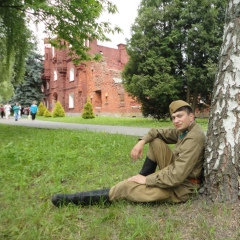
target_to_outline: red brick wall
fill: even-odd
[[[45,55],[43,81],[45,90],[45,96],[44,100],[50,111],[54,108],[55,101],[59,100],[68,115],[69,114],[82,113],[84,105],[89,98],[93,106],[94,112],[97,115],[109,115],[132,116],[142,116],[140,109],[141,105],[131,98],[125,90],[121,81],[121,71],[128,60],[128,56],[124,44],[119,44],[117,49],[110,48],[97,45],[97,41],[93,41],[90,45],[91,50],[90,51],[92,54],[101,52],[102,58],[99,62],[93,61],[83,63],[77,66],[73,64],[67,56],[67,50],[60,50],[54,49],[54,54],[51,46],[46,45],[45,50]],[[69,94],[74,94],[74,108],[69,108]],[[70,69],[74,68],[74,81],[70,81]],[[57,80],[54,80],[54,70],[57,74]],[[50,88],[46,88],[48,84]]]

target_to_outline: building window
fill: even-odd
[[[86,40],[85,42],[85,46],[88,47],[90,46],[89,40]]]
[[[52,49],[52,57],[55,57],[55,50],[53,46]]]
[[[48,91],[49,89],[49,82],[47,80],[46,87]]]
[[[74,81],[74,68],[71,68],[70,70],[70,74],[69,81]]]
[[[57,79],[57,72],[58,71],[54,70],[54,81],[58,80]]]
[[[74,108],[74,93],[70,93],[69,96],[69,108]]]

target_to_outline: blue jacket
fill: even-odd
[[[18,112],[20,109],[20,107],[16,105],[13,107],[13,109],[14,113],[18,113]]]
[[[37,105],[31,105],[30,107],[30,111],[32,114],[36,114],[38,110],[38,109]]]

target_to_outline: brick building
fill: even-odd
[[[102,58],[99,62],[95,61],[84,62],[78,65],[74,65],[67,53],[68,50],[62,50],[56,49],[49,44],[45,44],[45,56],[44,65],[43,84],[45,97],[44,100],[46,106],[51,112],[53,109],[56,101],[60,101],[67,115],[81,114],[88,98],[92,103],[95,115],[130,116],[128,117],[138,116],[142,116],[141,111],[141,105],[134,100],[124,89],[121,76],[121,72],[128,60],[128,56],[124,44],[119,44],[117,49],[97,45],[97,41],[86,42],[90,48],[90,53],[102,53]]]

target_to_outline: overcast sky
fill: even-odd
[[[111,40],[111,42],[102,42],[98,41],[98,44],[110,47],[117,48],[117,45],[121,43],[126,43],[125,38],[129,39],[131,37],[131,33],[130,29],[132,24],[133,24],[135,19],[137,15],[137,10],[141,0],[111,0],[112,4],[113,3],[117,6],[119,14],[113,14],[115,15],[109,14],[105,14],[102,18],[105,20],[109,20],[113,25],[117,25],[123,30],[122,34],[107,35]]]

